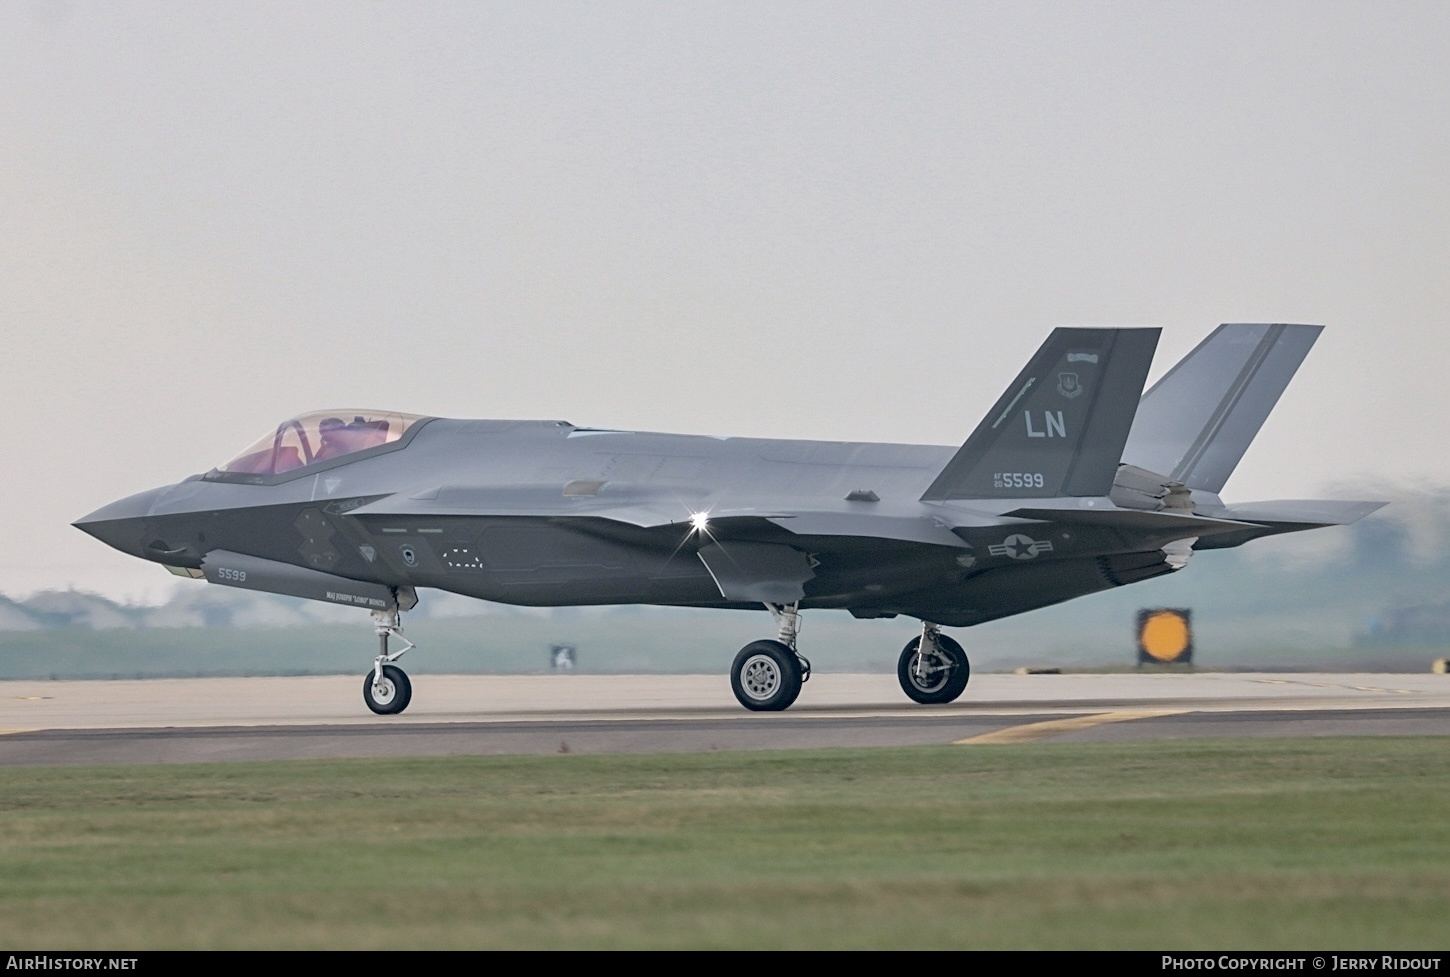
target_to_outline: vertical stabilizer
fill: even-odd
[[[1111,488],[1161,330],[1154,328],[1056,328],[922,497],[923,501],[1000,498],[1041,498],[1106,495]]]
[[[1222,324],[1143,396],[1122,460],[1193,488],[1219,493],[1321,332],[1322,326],[1285,324]]]

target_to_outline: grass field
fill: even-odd
[[[1337,738],[613,756],[506,757],[0,770],[0,944],[9,948],[304,947],[633,947],[1450,948],[1450,744],[1444,739]]]

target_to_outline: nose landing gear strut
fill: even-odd
[[[376,633],[379,638],[379,653],[375,660],[373,669],[365,678],[363,686],[364,701],[370,710],[379,715],[400,714],[407,706],[411,698],[411,684],[405,672],[392,663],[416,646],[403,636],[399,609],[395,606],[385,611],[375,610],[371,612]],[[394,652],[389,652],[389,637],[396,637],[405,646]]]

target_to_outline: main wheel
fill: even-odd
[[[779,711],[788,708],[800,694],[802,683],[802,671],[796,654],[785,644],[772,640],[762,640],[747,645],[735,657],[731,670],[732,689],[737,699],[745,708],[755,711]]]
[[[369,709],[377,714],[388,715],[401,713],[408,706],[411,696],[411,684],[405,672],[399,667],[392,665],[383,665],[381,681],[374,682],[374,673],[370,671],[365,677],[363,687],[364,700]]]
[[[907,643],[898,660],[898,679],[905,694],[920,704],[940,704],[952,702],[961,695],[969,681],[970,666],[962,646],[950,637],[938,634],[935,640],[936,650],[927,654],[919,670],[917,666],[917,650],[921,640],[919,636]]]

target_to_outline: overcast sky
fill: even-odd
[[[1355,478],[1450,484],[1442,427],[1450,398],[1450,4],[1441,2],[731,3],[146,3],[15,0],[0,5],[0,320],[7,368],[0,394],[10,440],[0,494],[0,590],[13,594],[72,584],[122,597],[159,599],[171,584],[162,569],[111,551],[67,524],[111,499],[212,468],[289,415],[320,407],[368,406],[448,416],[557,418],[590,425],[741,435],[959,444],[1053,325],[1162,325],[1156,376],[1222,321],[1323,322],[1326,332],[1224,494],[1231,500],[1306,496]]]

